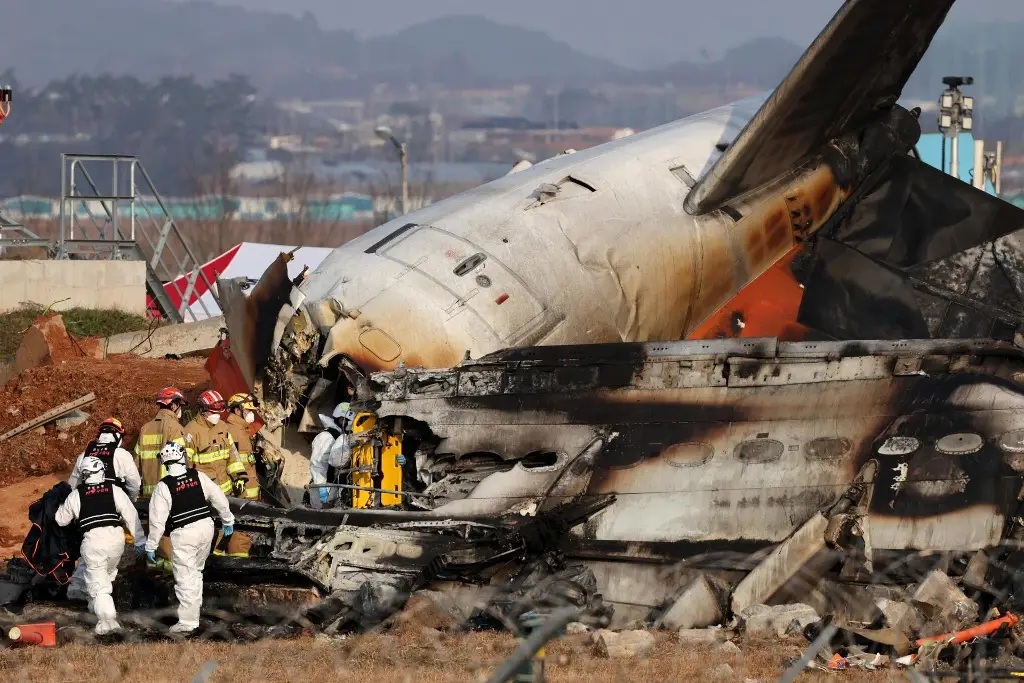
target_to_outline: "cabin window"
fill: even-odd
[[[980,435],[973,433],[954,433],[943,437],[937,441],[935,447],[941,453],[951,455],[961,455],[973,453],[980,451],[984,444],[984,440]]]
[[[540,451],[530,453],[523,458],[520,463],[523,468],[530,470],[540,469],[554,467],[558,462],[558,454],[554,452]]]
[[[852,450],[852,442],[848,439],[840,437],[821,437],[813,440],[805,444],[805,452],[808,459],[815,460],[834,460],[842,458]]]
[[[663,454],[665,458],[673,467],[695,467],[703,465],[714,456],[714,448],[708,444],[699,442],[683,442],[672,445],[665,449]]]
[[[999,447],[1006,452],[1015,453],[1024,453],[1024,429],[1018,429],[1006,433],[1001,436],[998,441]]]
[[[917,438],[902,436],[887,437],[887,439],[878,450],[879,455],[908,455],[914,452],[919,448],[920,443]]]
[[[785,449],[782,442],[772,439],[756,439],[743,442],[736,447],[735,454],[738,460],[746,464],[760,464],[773,462],[780,459]]]

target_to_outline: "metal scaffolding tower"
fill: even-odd
[[[201,263],[195,256],[139,159],[135,156],[62,154],[60,231],[56,249],[57,258],[102,258],[146,261],[147,288],[163,314],[174,323],[199,319],[189,302],[201,282],[219,304],[214,284],[201,269]],[[110,192],[101,192],[93,176],[110,178]],[[214,316],[200,297],[193,306],[198,305],[208,318]]]

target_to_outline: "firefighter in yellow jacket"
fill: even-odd
[[[165,443],[175,442],[185,448],[186,442],[185,432],[180,422],[186,402],[184,394],[177,387],[166,387],[159,392],[155,401],[158,407],[156,417],[142,427],[134,449],[135,461],[143,482],[138,499],[144,501],[149,499],[157,483],[167,475],[166,468],[160,463],[159,454]],[[172,550],[169,537],[163,537],[157,551],[157,567],[170,574]]]
[[[142,427],[134,450],[136,463],[142,479],[142,486],[139,499],[149,499],[155,486],[166,474],[165,468],[160,464],[159,454],[164,445],[169,442],[175,442],[184,447],[186,445],[185,432],[180,423],[183,408],[186,402],[184,396],[180,390],[174,387],[167,387],[160,391],[156,398],[158,409],[156,416]]]
[[[233,496],[236,489],[244,490],[247,477],[245,467],[232,440],[226,421],[220,420],[227,406],[222,395],[214,390],[202,392],[198,400],[199,414],[185,427],[186,437],[186,450],[190,465],[208,476],[227,496]],[[237,557],[248,557],[250,542],[245,533],[235,532],[228,539],[226,554],[219,535],[213,554]]]
[[[227,404],[219,393],[211,390],[203,392],[198,399],[199,414],[185,427],[186,441],[186,450],[191,466],[201,471],[217,484],[226,495],[232,494],[236,480],[245,479],[245,468],[239,457],[232,441],[226,423],[220,421]]]
[[[240,485],[237,481],[234,495],[243,499],[258,500],[260,496],[260,486],[256,466],[256,457],[252,433],[252,426],[255,421],[257,408],[253,396],[246,394],[235,394],[227,401],[228,411],[226,421],[232,440],[235,444],[240,458],[245,468],[247,480]]]

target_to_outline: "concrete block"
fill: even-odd
[[[597,647],[601,656],[613,659],[633,659],[646,657],[654,647],[655,641],[653,634],[647,631],[637,630],[617,633],[602,631],[597,639]]]
[[[907,603],[883,598],[878,600],[876,604],[883,615],[887,626],[907,635],[920,629],[923,624],[923,620],[917,609]]]
[[[732,598],[732,612],[739,613],[750,606],[767,603],[776,592],[800,574],[802,568],[820,552],[826,549],[824,534],[829,522],[821,513],[816,513],[791,536],[774,550],[737,585]]]
[[[713,651],[721,656],[732,657],[741,656],[743,651],[734,643],[730,641],[726,641],[719,644],[715,647]]]
[[[161,358],[169,354],[182,356],[207,353],[215,347],[220,338],[220,331],[224,326],[224,318],[219,316],[202,321],[157,327],[152,330],[126,333],[112,336],[105,339],[102,344],[105,356],[130,353],[146,357]]]
[[[781,637],[785,636],[790,629],[790,625],[795,621],[801,630],[810,624],[820,620],[820,616],[809,606],[801,604],[774,606],[761,605],[750,606],[737,614],[746,634],[770,635]]]
[[[927,624],[922,634],[926,636],[957,630],[966,625],[976,623],[979,619],[979,606],[965,595],[951,578],[940,570],[932,570],[913,592],[912,604],[919,609]]]
[[[715,624],[720,623],[724,616],[717,592],[712,584],[705,576],[701,575],[689,585],[675,602],[663,616],[659,625],[672,630],[701,628]]]

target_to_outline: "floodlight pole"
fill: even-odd
[[[947,87],[940,98],[939,117],[939,128],[942,133],[951,139],[951,151],[950,174],[956,178],[960,178],[959,167],[960,167],[959,142],[960,132],[966,130],[973,130],[973,98],[965,97],[961,89],[962,85],[972,85],[974,79],[970,77],[944,77],[943,82]]]

